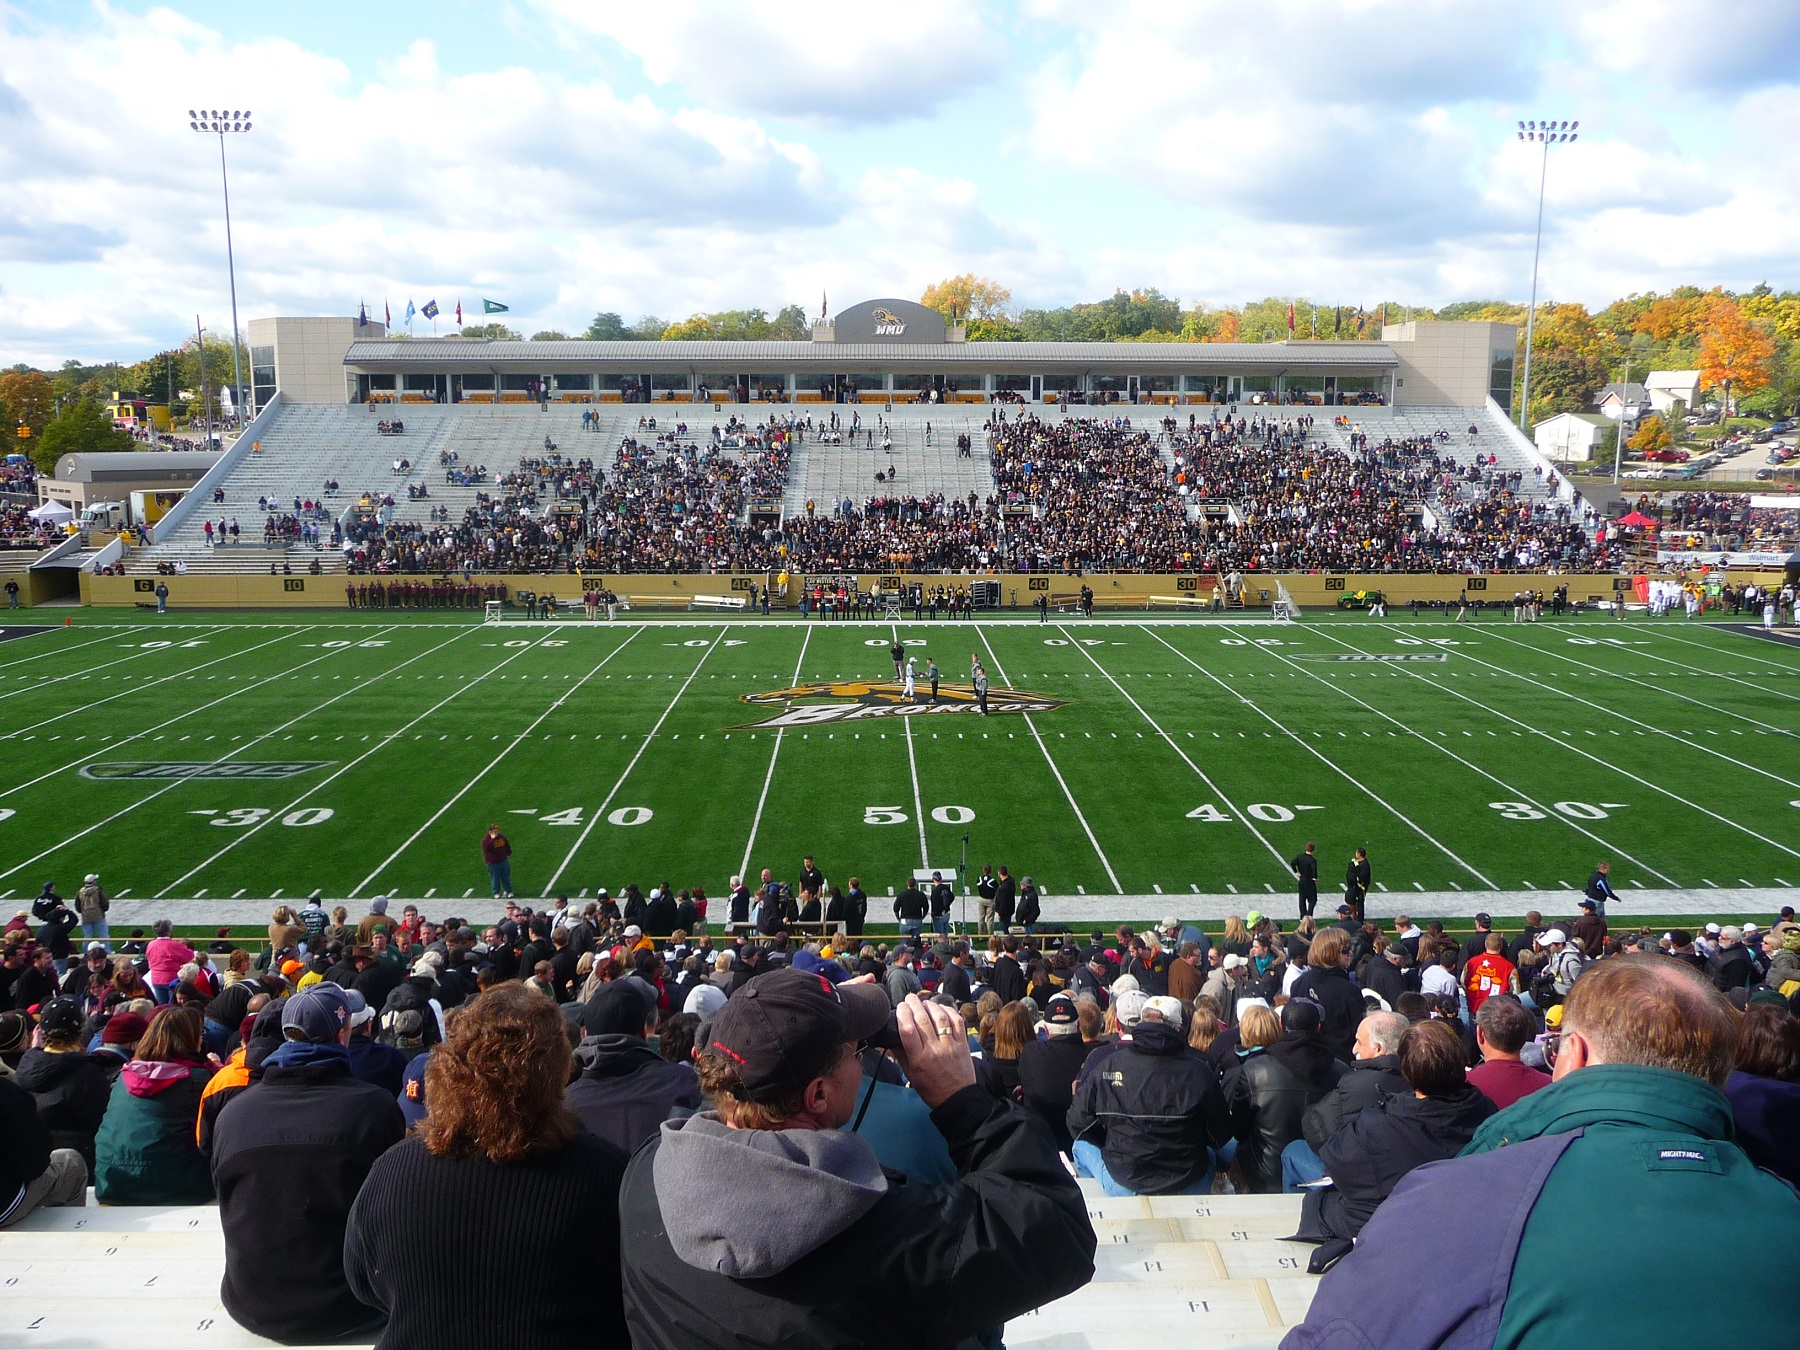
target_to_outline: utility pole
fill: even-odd
[[[190,126],[193,131],[215,133],[219,139],[228,259],[228,274],[231,300],[234,379],[234,415],[240,428],[244,425],[245,402],[241,368],[240,337],[235,285],[235,269],[229,201],[229,189],[224,136],[229,133],[244,134],[251,130],[250,111],[212,112],[189,110]]]
[[[1540,186],[1530,302],[1528,312],[1523,381],[1517,419],[1520,429],[1524,431],[1528,411],[1539,267],[1548,152],[1550,144],[1572,142],[1578,139],[1576,132],[1580,122],[1531,121],[1518,123],[1517,140],[1541,144]]]

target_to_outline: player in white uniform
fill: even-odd
[[[903,682],[903,697],[908,702],[916,702],[916,691],[915,684],[916,658],[908,658],[904,667]]]

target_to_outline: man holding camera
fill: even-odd
[[[910,997],[895,1010],[878,984],[833,984],[814,973],[772,972],[744,989],[720,1009],[696,1060],[714,1110],[665,1124],[629,1165],[620,1200],[626,1314],[634,1345],[678,1350],[757,1344],[975,1347],[1004,1322],[1085,1284],[1092,1277],[1095,1242],[1084,1202],[1042,1120],[978,1087],[962,1021],[952,1009]],[[859,1050],[868,1043],[892,1048],[947,1144],[961,1174],[954,1184],[918,1184],[884,1172],[867,1142],[849,1129],[863,1081]],[[908,1310],[904,1318],[872,1315],[868,1290]]]

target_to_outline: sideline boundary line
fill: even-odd
[[[537,648],[538,642],[528,647],[519,649],[394,731],[384,734],[367,750],[283,806],[240,833],[222,848],[158,891],[154,899],[164,899],[177,886],[206,869],[247,840],[257,835],[270,823],[298,808],[307,800],[395,741],[408,730],[481,683],[503,666]]]
[[[1306,741],[1297,733],[1284,726],[1262,707],[1235,690],[1208,669],[1152,631],[1145,630],[1150,636],[1262,717],[1283,734],[1393,815],[1456,864],[1467,871],[1491,891],[1498,892],[1500,887],[1395,806]]]
[[[540,898],[549,896],[588,838],[671,713],[713,652],[722,647],[730,626],[728,623],[720,632],[718,637],[707,645],[698,662],[652,727],[611,789],[598,807],[563,861],[545,884]]]
[[[430,828],[546,719],[560,707],[620,652],[645,630],[641,624],[520,732],[515,733],[510,742],[460,789],[446,801],[410,836],[367,876],[352,889],[346,898],[354,898],[406,852]]]
[[[1515,799],[1542,811],[1546,818],[1558,820],[1609,851],[1674,887],[1678,884],[1664,873],[1605,840],[1573,819],[1553,810],[1479,765],[1462,757],[1445,745],[1435,741],[1371,703],[1271,649],[1261,647],[1262,652],[1295,667],[1297,671],[1395,726],[1401,731],[1453,759],[1512,795]]]
[[[1766,689],[1762,686],[1745,681],[1740,678],[1712,671],[1684,662],[1669,660],[1671,664],[1716,678],[1728,680],[1765,693],[1774,694],[1779,697],[1793,699],[1800,697],[1782,691]],[[1751,656],[1749,652],[1742,652],[1744,658],[1755,660],[1785,674],[1796,673],[1796,667],[1772,661],[1767,658]],[[1701,644],[1692,642],[1671,632],[1657,632],[1664,640],[1704,651],[1715,651]],[[1720,625],[1730,636],[1743,637],[1759,646],[1768,646],[1766,640],[1748,638],[1744,635],[1734,632],[1731,628]]]
[[[740,877],[748,875],[755,842],[757,837],[780,751],[784,742],[785,727],[779,727],[777,732],[768,767],[754,813],[742,862],[738,873]],[[810,625],[805,631],[790,687],[798,687],[812,629]],[[784,712],[792,708],[791,698],[784,708]]]
[[[187,779],[177,779],[64,840],[60,843],[0,875],[2,879],[52,854],[169,792],[191,780]],[[227,762],[234,756],[249,750],[340,700],[369,686],[372,681],[355,684],[320,704],[316,705],[275,727],[228,751],[210,762],[216,764]],[[410,663],[433,653],[457,640],[454,636],[412,657],[393,669],[397,670]],[[298,670],[342,654],[348,649],[333,649],[293,669]],[[63,771],[73,765],[65,765],[44,778]],[[272,680],[292,672],[284,671],[279,675],[267,677]]]
[[[1620,766],[1587,752],[1571,742],[1558,739],[1541,729],[1447,686],[1405,669],[1402,664],[1400,673],[1500,718],[1549,743],[1570,751],[1606,769],[1629,779],[1691,810],[1707,816],[1793,857],[1800,858],[1800,852],[1698,804],[1684,799],[1677,794]],[[1340,639],[1331,638],[1342,646],[1358,653],[1362,650]]]
[[[1090,649],[1071,638],[1065,625],[1058,624],[1057,629],[1113,686],[1139,713],[1158,735],[1183,761],[1219,799],[1235,818],[1246,827],[1276,860],[1285,878],[1291,878],[1293,874],[1288,862],[1251,820],[1186,753],[1179,745],[1093,655]]]
[[[1050,752],[1046,742],[1037,729],[1031,715],[1022,714],[1033,739],[1038,745],[1057,782],[1115,889],[1115,893],[1123,896],[1124,890],[1111,864]],[[1010,686],[1011,682],[1000,663],[981,622],[977,621],[975,627],[978,636],[1003,681]]]
[[[0,789],[0,798],[22,791],[69,769],[138,741],[155,732],[207,710],[242,694],[256,690],[314,664],[330,655],[335,655],[350,648],[339,648],[291,668],[285,668],[269,675],[255,678],[252,682],[193,708],[188,709],[152,726],[108,742],[100,749],[12,787]],[[384,629],[374,629],[374,635],[395,632],[395,627]],[[381,674],[369,679],[380,679]]]

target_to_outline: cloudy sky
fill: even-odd
[[[1736,0],[1727,25],[1706,0],[1015,0],[911,0],[907,3],[542,0],[143,4],[0,3],[0,364],[134,358],[179,341],[199,313],[209,328],[229,328],[216,141],[188,130],[190,106],[254,110],[254,132],[230,141],[240,316],[332,313],[497,298],[519,328],[582,329],[597,309],[680,317],[696,310],[915,295],[932,279],[972,269],[1010,285],[1017,305],[1057,305],[1143,284],[1212,304],[1282,293],[1356,304],[1390,296],[1423,304],[1528,294],[1539,157],[1513,137],[1518,119],[1580,120],[1580,140],[1550,152],[1541,295],[1593,303],[1677,283],[1800,287],[1800,3]]]

